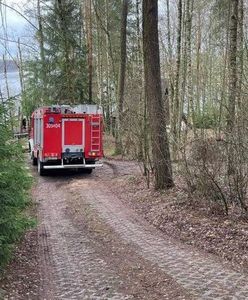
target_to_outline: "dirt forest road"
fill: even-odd
[[[248,299],[248,277],[235,271],[220,262],[216,258],[183,245],[160,232],[149,224],[124,203],[119,200],[118,196],[111,191],[112,182],[123,176],[128,176],[135,172],[139,172],[138,166],[130,162],[107,162],[101,170],[96,170],[92,175],[69,173],[61,174],[57,173],[44,177],[37,177],[37,182],[33,192],[34,200],[37,204],[38,216],[38,257],[39,279],[36,285],[31,285],[24,293],[19,290],[21,282],[6,295],[4,299],[88,299],[97,300],[110,299],[115,300],[130,299],[224,299]]]

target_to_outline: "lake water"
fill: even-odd
[[[19,77],[19,73],[17,72],[8,72],[7,75],[8,84],[9,92],[10,97],[16,97],[14,101],[15,101],[15,111],[13,112],[16,116],[17,115],[21,104],[21,99],[20,97],[21,89]],[[8,97],[7,96],[7,91],[5,78],[3,73],[0,73],[0,93],[1,91],[0,98],[1,103],[3,99],[4,103]]]
[[[11,72],[7,73],[8,84],[10,96],[12,97],[17,95],[20,94],[21,90],[19,76],[18,72]],[[5,100],[7,97],[7,92],[5,79],[3,73],[0,73],[0,90],[2,94],[2,96]]]

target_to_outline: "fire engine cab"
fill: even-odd
[[[103,155],[102,139],[103,125],[103,118],[101,106],[93,105],[81,105],[73,107],[63,105],[61,106],[53,105],[55,106],[43,107],[35,110],[32,115],[30,133],[29,146],[33,165],[38,165],[38,173],[43,176],[50,169],[85,169],[85,173],[91,173],[94,168],[102,166],[99,162]]]

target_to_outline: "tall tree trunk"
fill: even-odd
[[[239,0],[230,0],[231,2],[231,10],[230,31],[230,35],[229,58],[229,92],[227,120],[227,130],[230,134],[232,132],[235,122],[235,111],[237,91],[237,44],[238,22],[238,10]]]
[[[92,103],[92,93],[93,73],[93,52],[92,33],[92,4],[91,0],[86,0],[85,3],[86,26],[87,45],[88,55],[88,100],[89,103]]]
[[[172,122],[173,142],[173,153],[177,153],[177,147],[179,135],[180,135],[179,132],[181,128],[181,119],[180,106],[181,108],[179,97],[180,79],[181,57],[181,51],[182,29],[182,0],[179,0],[178,7],[178,12],[177,43],[177,49],[176,64],[175,85],[174,89],[173,118]]]
[[[5,83],[6,91],[7,101],[10,100],[11,96],[10,98],[10,93],[8,81],[8,77],[7,64],[6,56],[4,55],[3,54],[3,59],[4,71],[4,75]]]
[[[140,0],[136,0],[136,9],[135,13],[136,17],[136,42],[137,48],[136,55],[137,55],[135,68],[134,73],[135,78],[137,73],[136,70],[140,70],[139,78],[138,82],[139,82],[138,92],[139,102],[138,119],[139,117],[139,141],[138,145],[139,145],[138,157],[140,161],[143,161],[144,170],[144,174],[147,174],[147,170],[148,152],[149,152],[148,147],[149,147],[148,140],[147,121],[147,117],[146,100],[144,94],[144,72],[143,63],[142,42],[142,38],[140,24],[140,18],[141,20],[140,11],[140,6],[141,2]]]
[[[142,55],[142,41],[141,37],[140,22],[140,0],[136,0],[136,28],[137,44],[137,62],[139,65],[142,60],[141,53]]]
[[[111,61],[112,63],[113,72],[114,70],[113,62],[112,45],[109,30],[109,0],[105,0],[105,24],[103,25],[99,17],[98,19],[105,33],[106,53],[106,66],[105,71],[106,69],[106,76],[105,74],[106,80],[106,95],[107,99],[108,107],[107,111],[109,120],[109,132],[114,135],[114,128],[113,115],[112,94],[111,81],[110,77],[111,71],[110,72],[111,66]]]
[[[171,38],[171,32],[170,13],[170,0],[166,0],[167,23],[167,31],[168,51],[168,72],[169,80],[166,79],[168,78],[164,78],[162,79],[168,81],[169,87],[169,97],[166,97],[168,102],[169,99],[169,103],[166,104],[166,109],[170,110],[168,115],[172,120],[173,116],[173,111],[174,87],[174,79],[173,60],[173,54]],[[163,90],[163,84],[162,86],[162,93],[166,92],[166,90]]]
[[[181,46],[182,48],[181,53],[182,51],[181,62],[182,66],[181,83],[181,96],[179,118],[180,123],[179,124],[179,131],[178,129],[179,136],[179,140],[181,137],[181,124],[182,118],[184,114],[184,109],[186,97],[186,93],[187,75],[187,38],[186,40],[187,32],[187,25],[186,6],[186,1],[182,1],[183,5],[182,14],[182,42]]]
[[[43,26],[41,13],[40,0],[37,0],[37,11],[38,29],[38,38],[40,55],[41,63],[42,70],[41,71],[42,89],[41,100],[41,104],[45,103],[44,102],[44,100],[47,96],[47,91],[46,93],[47,87],[47,83],[46,76],[47,74],[46,69],[45,52],[44,45],[44,41]]]
[[[57,0],[58,7],[59,11],[59,19],[62,32],[63,44],[63,50],[65,54],[65,73],[67,84],[67,93],[66,95],[67,99],[60,99],[65,103],[60,103],[63,104],[75,104],[75,101],[73,88],[72,67],[70,58],[70,54],[71,46],[68,40],[67,35],[67,31],[65,19],[66,17],[66,13],[65,9],[63,5],[63,1],[61,0]]]
[[[23,97],[24,87],[24,80],[23,67],[22,50],[21,52],[20,38],[18,38],[18,59],[19,57],[18,66],[19,76],[21,91],[21,102],[22,104],[19,112],[18,113],[18,123],[20,127],[20,130],[18,131],[22,132],[23,128],[22,124],[23,116],[23,108],[27,109],[24,101],[25,97]]]
[[[10,94],[9,86],[8,81],[8,75],[7,64],[6,57],[7,56],[3,55],[4,74],[4,76],[6,89],[7,99],[6,101],[8,105],[9,104],[8,110],[9,110],[10,121],[12,133],[14,130],[14,113],[13,115],[14,106],[12,102],[8,102],[12,100]]]
[[[200,72],[201,54],[201,30],[202,26],[201,19],[201,13],[200,9],[198,9],[197,16],[197,34],[196,53],[196,107],[197,115],[199,116],[201,112],[200,105],[201,107],[200,98]]]
[[[102,52],[101,50],[103,46],[102,39],[102,32],[100,28],[99,23],[96,18],[96,48],[95,46],[96,52],[96,58],[97,56],[96,63],[96,68],[98,92],[97,94],[98,100],[98,102],[102,107],[103,103],[102,104],[103,97],[103,81],[102,70],[103,72],[102,63]]]
[[[166,127],[166,118],[164,110],[164,104],[162,101],[161,82],[159,50],[158,29],[158,0],[143,0],[143,38],[144,60],[145,86],[145,92],[147,99],[151,134],[153,159],[155,178],[155,189],[161,189],[173,187],[172,169]]]
[[[193,10],[194,0],[187,0],[186,7],[186,40],[187,70],[187,88],[188,114],[188,118],[191,119],[193,124],[194,124],[194,103],[193,98],[192,79],[192,66],[191,51],[192,53],[191,47],[192,41],[191,43],[192,23],[192,18]]]
[[[239,0],[238,22],[238,71],[237,78],[238,76],[237,89],[237,101],[238,115],[242,114],[242,97],[243,99],[242,90],[243,81],[244,65],[244,48],[243,50],[244,44],[244,4],[243,0]],[[239,118],[240,120],[240,115]]]
[[[122,153],[123,151],[122,143],[123,119],[124,94],[125,88],[125,84],[126,62],[126,37],[127,19],[129,0],[123,0],[122,7],[121,27],[121,31],[120,44],[121,45],[120,52],[120,66],[119,70],[118,91],[118,118],[117,122],[116,141],[116,153]]]
[[[112,97],[110,83],[111,82],[110,77],[111,62],[112,52],[111,41],[109,35],[109,1],[105,0],[105,11],[106,15],[105,22],[105,27],[102,28],[106,28],[105,33],[106,53],[106,69],[105,67],[106,73],[105,72],[106,82],[106,92],[108,106],[107,104],[107,110],[109,122],[109,131],[112,135],[114,133],[113,116],[112,111],[113,113],[112,101]]]
[[[219,137],[221,134],[223,120],[225,123],[225,117],[223,117],[224,105],[225,107],[226,100],[225,102],[226,96],[226,87],[228,86],[227,79],[227,74],[228,54],[228,50],[230,30],[229,31],[230,21],[230,3],[229,1],[228,18],[228,22],[227,26],[226,31],[225,45],[223,53],[224,58],[224,62],[222,74],[222,84],[220,98],[219,118]]]
[[[233,139],[234,135],[235,117],[236,102],[237,92],[237,45],[238,23],[238,12],[239,0],[230,0],[231,2],[230,36],[229,57],[229,85],[228,89],[229,93],[228,98],[227,126],[228,142],[228,175],[234,174],[234,168],[235,170],[234,161],[234,154]]]

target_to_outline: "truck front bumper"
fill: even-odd
[[[97,163],[95,164],[69,164],[53,165],[44,165],[43,168],[46,169],[75,169],[80,168],[91,169],[99,167],[101,167],[104,165],[101,163]]]

